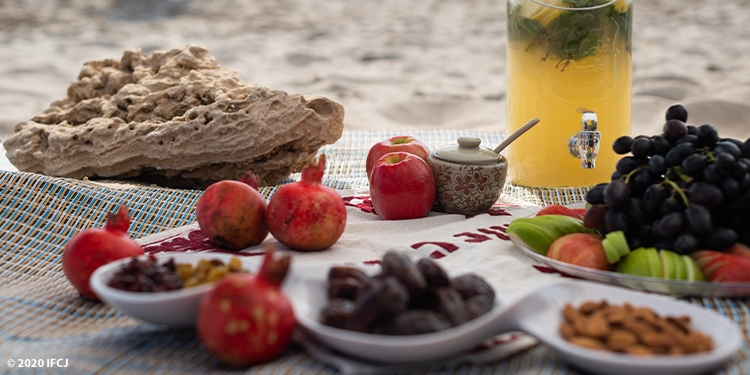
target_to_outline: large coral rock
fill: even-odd
[[[146,56],[139,50],[127,50],[120,60],[91,61],[85,64],[76,81],[69,87],[66,99],[55,102],[46,110],[30,120],[17,125],[14,133],[4,144],[8,158],[19,170],[73,178],[107,178],[122,179],[135,177],[168,186],[201,187],[222,179],[237,179],[250,168],[261,177],[261,184],[272,184],[307,165],[323,145],[334,143],[342,135],[344,110],[340,104],[325,97],[293,95],[243,82],[236,73],[221,67],[206,49],[194,45]]]

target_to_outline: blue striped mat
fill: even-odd
[[[180,373],[331,374],[337,371],[313,359],[295,346],[283,357],[271,363],[240,371],[222,368],[201,346],[193,330],[169,329],[136,321],[102,304],[82,301],[62,274],[60,259],[63,247],[72,235],[86,228],[103,226],[106,214],[125,204],[129,206],[132,216],[131,236],[137,238],[192,223],[195,219],[194,206],[201,191],[143,186],[119,186],[18,172],[0,171],[0,373],[61,373],[84,374],[125,373],[131,374]],[[418,130],[414,131],[346,131],[336,144],[323,147],[320,152],[326,154],[328,162],[324,183],[337,189],[350,189],[368,187],[363,165],[371,144],[394,135],[411,134],[433,148],[452,142],[460,135],[477,135],[487,144],[498,144],[502,139],[501,133],[454,131]],[[485,365],[432,366],[419,371],[405,370],[399,373],[459,374],[577,374],[544,345],[538,345],[505,360]],[[507,195],[541,205],[552,203],[575,203],[583,200],[587,189],[531,189],[509,186],[504,190]],[[750,336],[749,307],[747,299],[694,298],[687,301],[721,312],[740,325],[746,338]],[[34,359],[66,359],[66,368],[9,369],[5,360]],[[750,370],[750,350],[746,342],[741,352],[719,374],[747,374]],[[273,194],[277,187],[264,187],[261,192],[268,198]],[[292,175],[287,181],[298,179],[299,175]]]

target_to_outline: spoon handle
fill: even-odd
[[[498,154],[504,149],[511,143],[527,131],[537,124],[541,120],[538,118],[533,118],[509,136],[494,149],[494,153]]]

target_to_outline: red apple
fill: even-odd
[[[586,212],[586,208],[571,208],[555,204],[554,204],[543,207],[540,211],[539,210],[535,216],[554,215],[563,215],[583,220],[582,219]]]
[[[705,278],[712,282],[750,282],[750,259],[740,255],[735,255],[722,252],[707,250],[699,250],[692,253],[691,256],[698,265]]]
[[[382,155],[392,152],[408,152],[418,156],[425,161],[427,161],[430,153],[429,149],[424,144],[413,137],[406,135],[395,136],[377,143],[371,147],[366,160],[366,170],[368,178],[370,178],[373,168]]]
[[[426,162],[416,155],[406,152],[392,152],[382,156],[374,166],[370,179],[370,194],[373,206],[377,214],[387,220],[411,219],[425,217],[431,209],[435,200],[436,186],[432,170]]]
[[[600,235],[587,233],[572,233],[563,236],[555,240],[550,246],[547,256],[553,259],[572,264],[584,267],[605,270],[609,270],[610,268],[608,260],[602,244],[602,238]]]

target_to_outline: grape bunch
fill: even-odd
[[[630,248],[651,247],[670,250],[683,254],[689,254],[699,249],[724,250],[739,242],[750,246],[750,139],[743,141],[721,137],[713,124],[687,125],[687,110],[682,104],[675,104],[667,110],[662,134],[651,136],[622,136],[613,142],[613,151],[623,156],[618,162],[610,182],[596,185],[587,192],[586,201],[591,205],[584,218],[584,224],[590,228],[597,228],[602,234],[622,230],[625,234]]]

